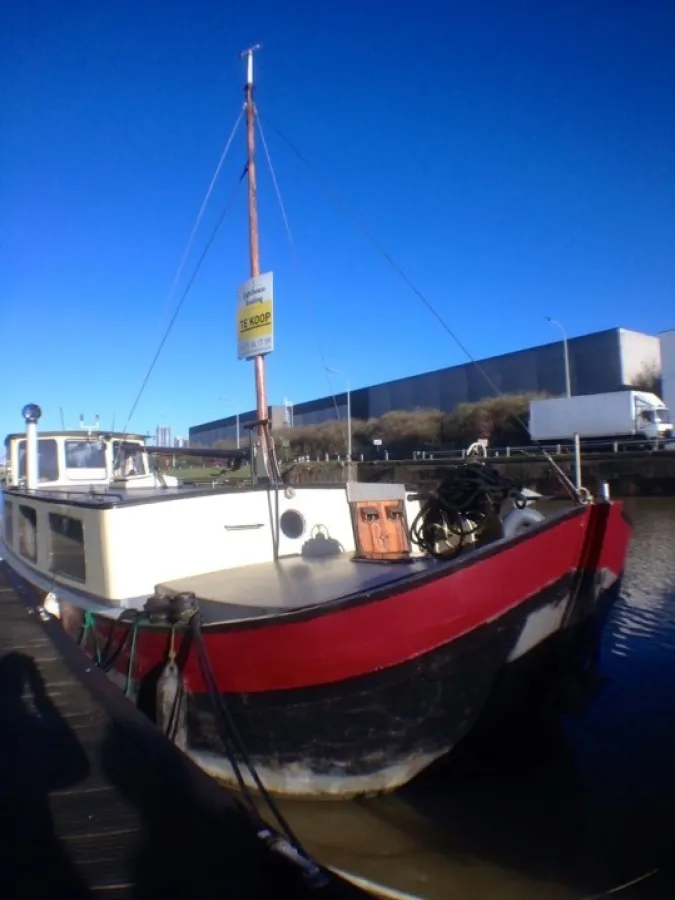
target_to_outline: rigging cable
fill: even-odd
[[[243,116],[243,109],[240,109],[238,116],[225,144],[218,162],[201,204],[172,281],[163,306],[162,317],[175,291],[186,261],[219,176],[230,149]],[[123,443],[128,433],[127,429],[169,334],[186,297],[206,254],[206,250],[200,257],[194,272],[160,341],[159,348],[154,356],[129,413],[125,424],[122,430],[123,434],[120,444]],[[236,187],[228,202],[209,239],[206,249],[208,250],[219,228],[223,218],[232,201]],[[118,463],[117,457],[113,462],[113,469]],[[242,174],[237,185],[242,181]]]
[[[347,447],[347,438],[338,405],[334,387],[323,350],[313,304],[308,299],[310,294],[304,272],[300,264],[299,255],[296,244],[291,231],[290,225],[279,187],[268,146],[256,105],[255,116],[273,184],[279,205],[283,222],[292,252],[298,275],[305,292],[307,305],[313,318],[321,362],[330,388],[337,419],[345,446]]]
[[[243,117],[243,108],[239,114],[225,144],[217,165],[207,189],[181,257],[162,309],[162,319],[172,298],[202,219],[214,189],[224,163]]]
[[[503,396],[503,393],[438,311],[373,234],[364,222],[333,187],[318,172],[284,132],[275,125],[267,116],[267,121],[273,130],[308,170],[313,177],[353,221],[404,282],[423,304],[480,373],[484,379],[497,396]],[[578,493],[574,484],[552,457],[540,444],[540,450],[560,479],[564,487],[573,498],[578,500]],[[531,437],[529,429],[520,415],[514,416],[526,433]]]
[[[158,360],[166,342],[191,288],[226,215],[232,204],[238,188],[247,173],[247,165],[242,172],[226,203],[224,208],[209,237],[203,251],[196,264],[192,274],[162,337],[157,350],[146,373],[127,417],[120,442],[120,451],[128,433],[127,429]]]
[[[202,632],[200,615],[197,610],[189,620],[199,665],[207,694],[212,704],[219,733],[245,803],[253,820],[259,822],[258,836],[264,839],[270,847],[299,865],[312,886],[321,888],[327,881],[319,865],[305,849],[274,799],[266,788],[246,748],[245,744],[228,707],[225,697],[219,688]],[[280,828],[281,835],[276,837],[258,811],[237,759],[238,754],[242,759],[260,795]]]

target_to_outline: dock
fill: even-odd
[[[0,823],[0,895],[8,900],[92,900],[180,900],[287,898],[333,900],[357,900],[371,895],[326,872],[329,884],[316,888],[303,878],[299,868],[268,848],[257,835],[255,824],[238,798],[211,779],[174,745],[89,661],[62,628],[9,579],[0,560]]]

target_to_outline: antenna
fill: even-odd
[[[247,61],[247,75],[246,86],[253,86],[253,55],[255,51],[262,49],[262,44],[258,43],[243,51],[239,55],[239,59],[246,57]]]
[[[94,425],[89,425],[85,424],[83,414],[80,414],[80,428],[85,429],[90,437],[92,432],[100,430],[100,419],[98,413],[95,417]]]
[[[61,428],[64,432],[66,430],[65,427],[65,423],[64,416],[63,407],[60,407],[60,414]]]

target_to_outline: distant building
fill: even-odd
[[[162,447],[171,447],[171,430],[170,426],[157,426],[156,431],[156,445]]]
[[[174,447],[176,448],[189,447],[189,438],[182,436],[176,436],[174,439]]]
[[[294,421],[294,407],[293,403],[289,400],[285,398],[283,404],[284,427],[293,427]]]
[[[671,413],[671,423],[673,414],[675,414],[675,330],[670,330],[660,333],[661,355],[661,366],[662,398]]]
[[[565,373],[563,343],[559,341],[470,363],[450,367],[351,391],[352,416],[356,419],[378,417],[393,410],[436,409],[449,413],[460,403],[477,401],[496,394],[491,384],[502,394],[534,392],[562,395],[565,391]],[[572,394],[589,394],[617,390],[631,386],[648,370],[660,367],[660,343],[657,337],[620,328],[608,330],[568,339]],[[291,405],[293,427],[313,425],[337,418],[346,419],[346,393]],[[189,428],[191,445],[211,446],[221,440],[236,439],[236,415]],[[271,415],[273,429],[289,419],[289,402],[285,406],[269,408],[278,411],[277,416]],[[240,414],[242,436],[245,422],[255,420],[255,412]]]
[[[190,427],[189,432],[189,443],[191,447],[210,447],[219,442],[231,443],[233,447],[237,440],[237,426],[239,430],[240,447],[248,446],[250,430],[250,425],[257,420],[257,412],[253,410],[240,414],[238,418],[236,414],[225,418]],[[284,427],[287,411],[285,406],[268,406],[268,416],[271,429],[275,430]]]

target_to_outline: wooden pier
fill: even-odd
[[[77,900],[95,898],[114,900],[205,900],[209,898],[247,900],[284,897],[353,900],[370,896],[331,875],[329,885],[315,889],[301,877],[299,868],[268,848],[257,835],[254,823],[236,797],[219,786],[165,738],[81,652],[60,627],[11,584],[0,561],[0,889],[0,896],[9,900]]]

